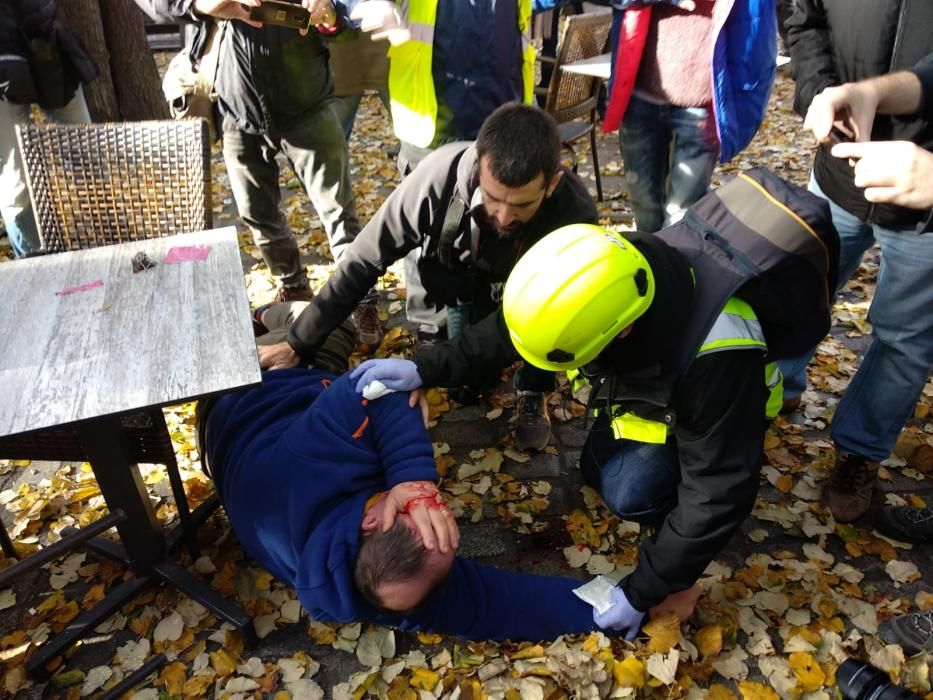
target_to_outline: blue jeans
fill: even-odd
[[[877,242],[882,250],[876,288],[869,310],[873,331],[872,343],[837,408],[832,422],[831,435],[838,448],[879,462],[888,457],[902,428],[912,413],[933,364],[933,233],[920,234],[913,230],[892,230],[864,222],[827,198],[811,176],[809,189],[829,201],[833,222],[840,236],[839,289],[847,283],[857,268],[864,252]],[[805,355],[779,363],[785,378],[785,395],[798,396],[806,386],[806,367],[813,355],[812,351]]]
[[[30,105],[20,105],[0,100],[0,210],[14,253],[18,257],[40,248],[40,240],[27,188],[25,176],[15,134],[15,125],[30,122]],[[63,107],[46,111],[50,120],[59,123],[87,123],[92,121],[80,86],[73,99]]]
[[[252,134],[236,129],[229,119],[224,121],[223,154],[232,190],[239,214],[251,231],[255,242],[272,274],[282,287],[305,287],[308,283],[306,272],[300,263],[297,240],[280,208],[279,171],[276,154],[283,153],[306,191],[327,235],[334,260],[339,262],[344,251],[360,231],[350,179],[347,147],[336,113],[330,100],[324,100],[317,110],[309,113],[297,124],[285,131],[273,134]]]
[[[719,155],[719,145],[711,112],[705,108],[688,108],[654,104],[632,95],[620,131],[620,144],[629,196],[634,212],[637,229],[644,232],[654,232],[681,219],[686,209],[706,193]]]
[[[596,419],[581,456],[581,470],[585,482],[598,491],[611,511],[623,519],[657,525],[677,503],[677,490],[681,480],[679,454],[675,443],[671,440],[664,444],[651,444],[625,440],[617,441],[612,438],[609,422],[604,415]]]

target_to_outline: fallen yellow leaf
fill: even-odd
[[[218,675],[223,676],[230,675],[235,672],[238,662],[238,660],[225,649],[220,649],[209,654],[211,665]]]
[[[750,681],[741,681],[739,684],[739,691],[743,700],[781,700],[776,692],[770,688],[759,683]]]
[[[424,632],[418,632],[417,637],[420,642],[424,644],[431,645],[436,645],[441,643],[444,639],[443,635]]]
[[[159,683],[165,686],[165,692],[169,695],[179,696],[184,691],[187,678],[187,668],[185,664],[181,662],[175,662],[166,666],[162,671],[159,677]]]
[[[545,652],[543,646],[539,645],[531,645],[523,648],[511,655],[511,660],[522,660],[541,657],[545,656]]]
[[[645,686],[646,680],[646,670],[644,662],[634,657],[630,657],[614,664],[612,671],[616,685],[621,688],[632,688],[639,689]]]
[[[736,700],[736,695],[727,687],[721,684],[714,684],[707,689],[706,700]]]
[[[650,638],[647,647],[649,652],[665,654],[680,641],[680,623],[676,614],[672,612],[653,618],[643,626],[643,630]]]
[[[821,688],[824,684],[826,679],[824,671],[816,660],[810,653],[804,652],[794,652],[789,657],[789,663],[798,681],[798,685],[801,690],[805,692],[812,692]]]
[[[416,667],[412,669],[412,675],[410,681],[411,686],[417,689],[429,691],[433,690],[436,686],[440,679],[439,674],[424,667]]]
[[[700,628],[695,634],[693,640],[701,654],[705,657],[710,658],[718,656],[722,650],[723,644],[723,638],[722,629],[719,625],[711,624]]]

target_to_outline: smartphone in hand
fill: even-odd
[[[262,4],[250,9],[249,19],[267,24],[298,29],[308,29],[310,25],[310,12],[300,4],[281,0],[263,0]]]

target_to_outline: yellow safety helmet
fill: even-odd
[[[577,224],[563,227],[545,236],[524,254],[513,269],[506,283],[503,296],[504,317],[514,345],[523,358],[537,367],[556,371],[578,368],[592,361],[618,334],[647,310],[653,301],[655,290],[654,275],[644,255],[618,233],[596,225]]]

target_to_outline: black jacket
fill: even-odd
[[[73,99],[79,84],[91,82],[98,74],[98,70],[75,35],[65,29],[55,21],[56,9],[54,0],[31,0],[27,3],[10,0],[0,0],[0,100],[18,104],[36,103],[46,109],[62,107]]]
[[[347,317],[391,264],[419,246],[424,250],[421,280],[430,299],[440,306],[458,299],[471,300],[482,315],[494,312],[499,306],[501,287],[515,262],[528,247],[554,229],[573,223],[596,223],[596,208],[584,184],[573,172],[566,170],[551,196],[545,199],[534,218],[507,240],[500,239],[477,216],[477,211],[465,211],[460,223],[461,239],[469,239],[471,222],[476,221],[480,230],[480,243],[475,257],[469,250],[458,250],[465,258],[450,268],[440,269],[437,265],[438,250],[427,243],[435,239],[444,221],[451,198],[456,195],[469,205],[478,186],[476,151],[472,143],[460,142],[446,145],[433,152],[397,188],[347,249],[325,285],[291,327],[288,342],[299,355],[311,361],[329,332]]]
[[[296,30],[269,25],[257,29],[240,21],[229,21],[223,37],[214,88],[218,96],[218,108],[225,128],[233,128],[252,134],[280,133],[300,122],[333,95],[333,82],[329,68],[329,53],[319,33],[313,29],[302,38]],[[194,60],[201,56],[206,38],[206,23],[192,13],[192,0],[136,0],[137,5],[156,20],[195,22],[197,29],[189,39],[189,50]]]
[[[897,70],[908,69],[933,51],[933,3],[923,0],[796,0],[794,12],[786,22],[793,74],[796,80],[795,110],[804,116],[814,96],[829,86],[858,81]],[[861,219],[889,228],[913,228],[928,217],[928,213],[888,204],[871,204],[863,197],[863,190],[853,185],[853,172],[846,160],[831,157],[828,146],[820,145],[814,163],[814,175],[821,189],[832,200]],[[933,150],[933,125],[920,117],[896,117],[878,115],[874,124],[871,140],[908,140]]]
[[[656,296],[649,311],[637,320],[631,334],[612,351],[606,350],[585,373],[605,378],[613,397],[612,401],[645,418],[657,420],[656,400],[675,418],[672,438],[680,458],[681,478],[676,505],[652,538],[641,545],[637,568],[620,583],[630,603],[645,612],[671,593],[689,588],[740,527],[753,508],[757,493],[766,422],[765,407],[767,399],[763,353],[755,350],[729,350],[701,356],[685,370],[675,368],[686,316],[694,312],[691,271],[681,254],[655,236],[633,235],[629,238],[648,258],[656,279]],[[425,386],[462,384],[516,358],[501,311],[448,342],[421,353],[415,360]],[[588,437],[581,460],[591,459],[600,465],[621,447],[598,420]]]

